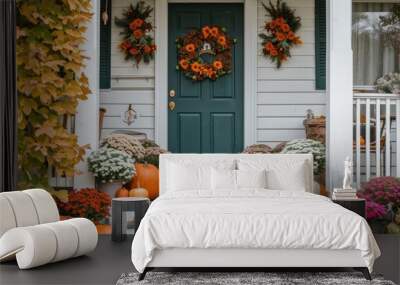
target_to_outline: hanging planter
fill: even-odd
[[[267,15],[273,19],[265,23],[265,33],[260,33],[259,36],[262,40],[262,49],[264,56],[270,58],[272,62],[276,64],[277,68],[280,68],[283,62],[287,61],[291,56],[290,49],[294,46],[299,45],[303,43],[299,36],[295,35],[301,25],[301,18],[295,16],[295,11],[289,8],[287,4],[278,0],[275,6],[270,1],[268,5],[262,4],[267,12]]]

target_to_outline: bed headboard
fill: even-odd
[[[223,160],[224,161],[231,161],[236,164],[237,159],[253,160],[261,159],[266,160],[270,163],[281,162],[303,162],[306,169],[306,181],[307,187],[306,191],[313,193],[313,158],[312,154],[161,154],[159,162],[160,177],[159,182],[159,189],[160,195],[166,192],[166,187],[168,179],[168,168],[169,163],[192,163],[207,164],[211,165],[215,162]]]

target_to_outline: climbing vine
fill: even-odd
[[[86,57],[80,47],[85,41],[86,24],[92,17],[90,0],[17,0],[17,79],[18,101],[18,141],[19,187],[47,186],[48,177],[48,167],[53,166],[58,174],[72,176],[75,172],[75,166],[84,156],[86,146],[79,146],[77,136],[68,131],[65,123],[67,118],[74,115],[80,100],[86,100],[90,92],[88,79],[82,71]]]

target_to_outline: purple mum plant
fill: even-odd
[[[368,201],[372,201],[385,206],[390,205],[394,208],[400,208],[400,179],[395,177],[391,177],[385,176],[387,177],[379,177],[373,178],[368,182],[363,185],[361,191],[359,191],[358,196],[364,198]]]
[[[366,207],[367,219],[370,220],[382,218],[387,214],[387,210],[385,206],[382,205],[372,201],[368,201],[367,199],[366,203]]]
[[[370,222],[371,226],[378,223],[385,227],[387,232],[394,233],[400,230],[400,179],[393,177],[376,177],[378,178],[373,178],[367,183],[363,184],[362,188],[358,193],[358,197],[366,199],[366,208],[367,220]]]

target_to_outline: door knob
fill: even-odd
[[[173,111],[174,110],[176,105],[174,101],[170,101],[168,104],[170,111]]]
[[[176,94],[175,89],[174,91],[173,89],[169,91],[169,95],[171,98],[175,97]]]

